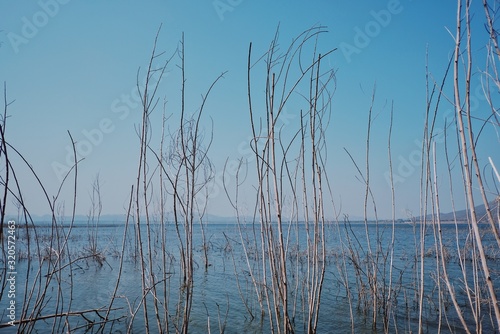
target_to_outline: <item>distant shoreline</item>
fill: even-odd
[[[92,227],[96,224],[85,220],[75,220],[71,225],[70,221],[65,220],[63,223],[57,223],[57,227],[68,228],[81,228]],[[36,227],[39,228],[49,228],[53,226],[52,222],[48,220],[36,220],[32,223],[26,224],[16,222],[17,228],[30,228]],[[96,225],[101,228],[121,226],[125,225],[125,220],[110,220],[102,219]],[[207,225],[239,225],[235,218],[234,220],[228,219],[224,219],[219,221],[215,220],[209,220],[203,223]],[[396,227],[418,225],[422,225],[424,222],[419,220],[412,221],[411,220],[395,220],[394,224]],[[341,221],[330,220],[325,223],[329,225],[337,224],[342,225],[346,224],[355,225],[363,225],[366,223],[361,220],[356,220],[347,222]],[[368,220],[367,224],[372,226],[377,225],[392,225],[394,221],[390,220],[380,220],[377,222],[373,220]],[[462,220],[460,221],[455,221],[445,220],[440,222],[441,225],[466,225],[470,223]],[[259,222],[243,221],[245,222],[240,222],[241,225],[259,225]],[[425,221],[426,225],[431,225],[438,224],[430,220]],[[487,221],[481,221],[479,225],[489,226]],[[168,221],[164,223],[169,226],[175,223],[172,221]],[[158,222],[151,222],[150,225],[156,226],[161,224]],[[141,225],[145,225],[145,220],[141,219]],[[130,225],[135,224],[132,220],[128,222]],[[305,224],[305,222],[300,220],[299,225]],[[272,222],[272,224],[276,224],[278,222]],[[284,222],[284,224],[288,224],[288,222]],[[294,225],[296,222],[292,222]]]

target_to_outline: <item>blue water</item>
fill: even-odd
[[[54,262],[58,254],[47,251],[51,247],[60,251],[54,228],[40,224],[36,229],[18,229],[16,249],[16,321],[24,310],[31,311],[37,298],[43,305],[39,317],[62,312],[88,310],[108,307],[117,282],[121,257],[123,261],[122,272],[111,316],[120,320],[106,326],[105,332],[126,333],[129,327],[134,332],[144,332],[144,318],[140,298],[142,294],[140,261],[134,256],[137,244],[134,227],[130,225],[124,239],[124,223],[101,223],[96,231],[97,247],[106,258],[102,264],[91,258],[79,259],[89,254],[89,231],[85,223],[75,224],[71,231],[67,227],[58,229],[61,244],[64,234],[71,233],[62,256],[62,269],[52,276],[44,295],[39,293],[48,280],[49,254]],[[258,276],[262,274],[260,247],[260,225],[206,224],[205,233],[209,265],[205,271],[203,249],[199,224],[193,227],[194,262],[193,301],[189,327],[192,333],[209,332],[242,333],[271,333],[268,315],[262,316],[249,271]],[[350,254],[346,252],[345,269],[342,254],[349,247],[359,255],[359,267],[365,271],[368,248],[364,223],[346,224],[329,223],[326,230],[327,257],[317,332],[346,332],[367,333],[384,331],[380,309],[377,328],[372,327],[371,310],[366,314],[357,305],[358,289],[355,266]],[[420,225],[399,223],[395,231],[392,303],[389,311],[390,331],[408,332],[418,330],[418,300],[417,296],[420,260],[414,253],[420,251]],[[165,225],[167,261],[166,271],[162,266],[161,225],[151,225],[153,247],[152,258],[158,298],[160,309],[168,308],[170,331],[175,332],[175,312],[180,298],[181,274],[179,243],[174,224]],[[437,331],[439,308],[443,313],[442,329],[446,331],[463,332],[449,298],[439,306],[433,229],[429,226],[425,232],[425,255],[424,331],[431,333]],[[304,279],[307,266],[304,257],[307,240],[303,223],[285,228],[285,241],[288,236],[288,282],[290,307],[296,332],[306,332],[303,310]],[[472,331],[476,331],[463,288],[463,278],[456,248],[456,233],[461,248],[470,240],[468,225],[458,225],[458,233],[455,225],[443,225],[442,234],[449,253],[447,264],[448,273]],[[378,273],[380,302],[388,295],[389,264],[383,260],[391,241],[391,224],[380,224],[368,228],[372,252],[380,251]],[[485,228],[483,232],[495,285],[499,286],[500,259],[497,248]],[[50,318],[36,323],[33,332],[46,333],[48,328],[52,331],[61,332],[66,330],[65,318]],[[99,326],[84,327],[88,322],[82,316],[69,316],[70,330],[80,333],[96,332]],[[9,322],[7,307],[10,300],[4,290],[0,303],[0,323]],[[158,332],[151,294],[147,298],[150,329],[154,332]],[[483,331],[493,328],[487,305],[483,305]],[[472,286],[474,280],[473,261],[469,259],[465,261],[466,276]],[[22,327],[17,325],[11,328],[1,328],[2,333],[14,333]],[[350,305],[344,281],[346,276],[353,299]],[[241,244],[242,240],[246,244],[249,255],[250,270]],[[146,229],[142,225],[143,248],[147,252]],[[94,313],[87,313],[86,318],[97,323],[100,318]],[[27,292],[32,291],[31,302],[27,302]],[[44,261],[38,255],[37,240]],[[441,288],[447,297],[446,286],[441,283]],[[125,241],[125,253],[120,252]],[[160,320],[165,321],[164,314],[160,314]],[[485,290],[480,297],[487,297]],[[31,249],[28,255],[28,239]]]

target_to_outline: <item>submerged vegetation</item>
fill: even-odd
[[[360,163],[346,150],[364,188],[364,219],[358,223],[339,215],[329,221],[327,208],[335,208],[334,192],[328,171],[326,131],[330,121],[336,81],[334,69],[326,67],[324,59],[336,49],[320,50],[320,38],[326,31],[322,25],[306,30],[282,50],[277,32],[264,55],[255,55],[250,43],[247,62],[248,126],[252,134],[252,158],[227,167],[234,171],[235,182],[224,182],[224,191],[236,214],[232,230],[219,231],[215,238],[205,216],[215,169],[210,157],[213,132],[202,127],[206,104],[224,72],[211,83],[197,106],[187,106],[184,37],[171,57],[157,51],[156,38],[145,74],[145,84],[136,83],[142,103],[138,129],[137,175],[132,179],[124,223],[103,227],[100,177],[94,180],[86,225],[75,222],[79,167],[74,140],[68,132],[75,160],[56,194],[51,196],[30,163],[6,136],[9,102],[5,84],[4,89],[4,110],[0,124],[0,152],[2,193],[0,203],[2,247],[0,301],[1,327],[22,333],[37,333],[49,327],[52,332],[146,332],[179,333],[236,330],[234,323],[247,324],[253,330],[272,333],[317,332],[346,321],[351,332],[369,331],[398,332],[491,332],[500,330],[499,280],[500,274],[500,228],[498,191],[492,201],[478,157],[478,139],[484,127],[500,128],[497,99],[500,82],[496,67],[500,56],[495,21],[498,13],[484,0],[484,15],[488,36],[484,91],[491,110],[478,128],[471,104],[471,78],[473,69],[470,1],[458,1],[454,55],[441,82],[435,82],[427,72],[427,107],[422,137],[420,179],[421,213],[401,224],[396,217],[396,192],[393,179],[392,141],[392,111],[387,138],[387,162],[391,192],[392,220],[382,222],[377,215],[377,199],[372,192],[371,155],[373,109],[376,98],[374,90],[367,117],[365,160]],[[47,225],[38,225],[31,216],[18,181],[14,159],[30,170],[44,195],[51,218]],[[462,189],[467,207],[463,221],[456,216],[445,224],[440,213],[440,193],[449,190],[452,196],[457,189],[440,189],[438,178],[452,178],[455,165],[460,165],[463,184],[449,183]],[[173,62],[181,69],[180,110],[168,117],[166,103],[159,97],[162,78]],[[213,270],[232,279],[233,295],[215,308],[208,308],[203,286]],[[435,121],[445,99],[454,106],[454,120],[445,128],[445,174],[437,173],[442,160],[437,158]],[[91,276],[106,284],[91,308],[81,308],[75,300],[82,297],[78,285]],[[15,317],[9,318],[11,282],[9,236],[16,236]],[[300,121],[290,124],[284,114],[288,105],[301,105]],[[323,311],[327,304],[343,304],[343,319],[336,319]],[[5,210],[9,201],[16,204],[19,214],[13,229]],[[151,131],[158,126],[150,117],[161,113],[160,140],[156,143]],[[69,202],[59,199],[63,187],[72,187],[74,196]],[[251,210],[239,200],[243,191],[252,195]],[[446,96],[443,86],[453,85],[453,97]],[[231,309],[245,310],[236,316],[245,319],[236,321]],[[64,218],[64,206],[70,207],[70,220]],[[500,183],[497,169],[490,158],[496,181]],[[484,217],[475,210],[479,205],[484,206]],[[489,143],[488,150],[498,150],[496,143]]]

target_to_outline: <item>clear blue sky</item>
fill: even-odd
[[[229,71],[213,91],[206,108],[205,127],[213,118],[214,140],[210,153],[219,173],[225,160],[237,160],[250,133],[246,95],[246,66],[248,46],[252,41],[255,54],[264,53],[280,24],[280,43],[284,46],[296,35],[316,24],[328,26],[328,33],[322,36],[322,49],[339,48],[327,60],[337,71],[337,89],[334,97],[332,121],[328,130],[330,176],[335,201],[344,213],[361,217],[364,189],[344,148],[350,151],[359,164],[363,165],[367,118],[373,88],[376,84],[371,160],[372,168],[371,176],[380,216],[390,217],[389,189],[385,176],[388,169],[387,150],[390,104],[394,101],[393,155],[395,172],[404,174],[396,188],[398,216],[404,216],[407,209],[418,215],[419,205],[419,167],[406,166],[420,149],[416,144],[422,138],[425,110],[425,58],[428,51],[430,73],[440,82],[454,45],[448,30],[455,32],[456,1],[407,0],[373,1],[270,1],[254,0],[186,1],[112,1],[42,0],[38,1],[0,1],[0,80],[7,83],[9,100],[16,100],[9,109],[7,135],[11,144],[21,151],[39,174],[50,194],[55,194],[60,183],[53,162],[65,164],[69,142],[68,130],[78,142],[86,140],[85,135],[102,127],[108,132],[96,141],[79,167],[78,213],[87,213],[92,179],[99,173],[102,185],[104,213],[123,213],[137,166],[138,140],[133,127],[140,122],[140,111],[127,97],[135,88],[137,70],[146,66],[158,26],[162,25],[158,48],[172,54],[183,32],[185,37],[186,61],[189,107],[193,112],[199,106],[200,96],[221,72]],[[48,213],[33,178],[20,166],[19,175],[29,208],[36,214]],[[486,158],[490,155],[500,165],[497,134],[488,126],[480,142],[482,147],[480,164],[488,170]],[[484,15],[478,2],[474,7],[478,72],[485,62],[483,45],[485,34],[481,21]],[[169,101],[169,111],[175,114],[180,90],[179,81],[172,80],[159,95]],[[221,193],[210,200],[210,214],[232,216],[226,196]],[[443,211],[451,211],[446,178],[442,175]],[[478,116],[490,113],[478,93]],[[451,106],[445,102],[438,118],[438,127],[442,127],[444,115]],[[168,67],[169,77],[178,79],[177,61]],[[127,115],[114,112],[119,105],[130,110]],[[479,92],[480,76],[476,75],[472,84]],[[358,31],[368,31],[372,35],[363,40]],[[161,131],[159,124],[153,131],[157,134]],[[67,197],[67,214],[71,197]],[[456,200],[462,204],[460,192]],[[442,152],[443,143],[437,145]]]

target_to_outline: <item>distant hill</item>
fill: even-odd
[[[206,213],[203,218],[203,221],[207,223],[237,223],[237,217],[229,217],[216,215]],[[460,210],[455,212],[441,213],[440,216],[441,221],[453,221],[456,216],[457,221],[466,221],[468,216],[467,210]],[[112,224],[125,222],[126,218],[126,214],[105,214],[100,217],[100,223],[108,223]],[[488,203],[495,219],[498,219],[499,213],[500,196]],[[482,204],[475,207],[477,216],[480,222],[486,221],[486,210],[484,204]],[[32,215],[33,220],[38,223],[51,223],[51,215]],[[79,225],[88,223],[88,217],[85,215],[75,215],[75,223]],[[364,221],[363,217],[359,216],[349,216],[350,222]],[[253,217],[240,217],[240,222],[248,223],[253,221]],[[169,221],[172,220],[173,214],[167,211],[166,216]],[[70,222],[71,218],[66,216],[62,221],[66,224]],[[7,215],[7,219],[17,220],[17,218],[12,215]],[[432,220],[432,215],[427,215],[427,220]],[[421,217],[416,217],[417,221],[422,220],[423,216]],[[58,217],[58,222],[61,222],[60,217]],[[155,215],[153,219],[158,219]],[[401,219],[401,221],[408,220],[406,219]],[[140,220],[144,220],[143,216]]]
[[[463,221],[467,220],[468,214],[468,210],[460,210],[455,212],[443,213],[440,214],[440,219],[443,221],[453,221],[456,216],[457,221]],[[486,221],[487,217],[486,216],[486,211],[485,206],[486,205],[482,204],[475,207],[476,214],[479,221],[480,222]],[[500,196],[493,201],[489,202],[489,206],[495,219],[498,219],[498,209],[500,201]],[[433,217],[431,215],[427,215],[428,219]]]

